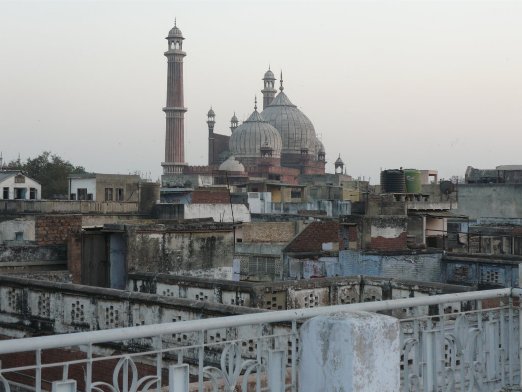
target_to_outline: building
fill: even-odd
[[[41,186],[39,183],[23,174],[21,171],[0,171],[0,187],[1,191],[0,196],[1,200],[41,200]]]
[[[126,202],[139,202],[140,176],[136,175],[107,174],[97,173],[88,173],[86,174],[73,174],[68,177],[69,183],[69,200],[113,201]]]
[[[183,60],[186,55],[182,48],[184,38],[179,28],[175,25],[167,35],[168,48],[164,55],[168,58],[167,81],[167,103],[164,109],[166,116],[165,159],[163,163],[162,190],[162,201],[169,202],[176,200],[186,200],[186,193],[181,188],[192,188],[196,186],[228,183],[228,173],[233,171],[235,177],[243,177],[240,181],[248,183],[252,177],[258,180],[278,181],[287,184],[298,185],[298,175],[321,175],[325,173],[326,155],[324,147],[318,137],[311,121],[297,106],[292,103],[284,91],[283,81],[281,73],[279,94],[274,86],[276,79],[270,68],[263,76],[263,110],[259,113],[256,100],[252,114],[241,125],[235,114],[231,117],[230,125],[231,135],[218,134],[215,130],[216,114],[211,107],[207,114],[208,138],[208,166],[190,166],[185,163],[184,152],[184,114],[187,110],[184,105],[183,76]],[[230,162],[225,164],[228,158],[242,165],[234,164],[232,171]],[[210,175],[213,183],[209,184],[207,179]]]

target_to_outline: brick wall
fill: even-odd
[[[206,188],[195,190],[192,194],[192,204],[226,204],[230,203],[230,196],[228,190],[225,188]]]
[[[271,242],[288,242],[296,235],[296,226],[295,222],[256,222],[252,223],[243,224],[242,228],[243,232],[243,242],[254,242],[258,243]]]
[[[82,224],[82,219],[80,215],[43,215],[36,217],[35,228],[35,239],[38,245],[51,245],[66,244],[69,236],[71,232],[80,232]]]
[[[372,237],[369,245],[369,249],[371,250],[394,251],[407,249],[407,234],[408,233],[404,232],[397,237],[393,238],[387,238],[380,236],[376,237]]]

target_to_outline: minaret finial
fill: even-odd
[[[173,27],[177,27],[177,19],[175,16],[175,26]]]
[[[255,95],[255,103],[254,110],[258,111],[257,110],[257,95]]]
[[[279,90],[282,92],[284,90],[283,83],[283,76],[282,71],[281,69],[280,78],[280,86]]]

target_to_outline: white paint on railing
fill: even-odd
[[[33,352],[36,357],[36,365],[0,369],[0,383],[5,386],[9,374],[29,370],[34,371],[36,391],[42,391],[42,370],[49,367],[63,368],[62,381],[68,381],[68,366],[79,365],[85,368],[85,385],[88,392],[98,388],[132,392],[161,388],[162,384],[162,372],[168,369],[169,379],[169,392],[188,392],[189,373],[196,379],[199,392],[206,391],[208,387],[231,391],[238,387],[244,390],[297,391],[297,378],[303,377],[303,370],[298,371],[297,354],[327,341],[330,348],[349,355],[354,352],[354,348],[340,350],[333,327],[307,340],[299,336],[301,322],[319,316],[326,319],[331,313],[361,311],[391,311],[397,309],[408,309],[412,317],[400,321],[400,354],[395,355],[396,361],[402,356],[400,372],[396,371],[394,376],[401,379],[401,392],[449,391],[454,392],[474,390],[491,392],[520,381],[519,340],[520,334],[518,308],[513,303],[511,295],[520,295],[522,290],[516,289],[493,290],[306,309],[272,312],[126,328],[4,341],[0,342],[0,353]],[[50,348],[68,349],[72,346],[81,346],[86,354],[85,359],[51,364],[41,361],[41,351]],[[112,382],[98,380],[95,370],[98,362],[117,360]],[[95,344],[121,342],[123,349],[132,348],[131,352],[107,357],[103,350],[92,352],[98,348]],[[330,374],[339,363],[350,359],[339,354],[319,369]],[[367,341],[367,347],[374,349],[379,339],[385,338],[388,330],[382,329]],[[156,366],[155,376],[139,374],[141,363]],[[421,306],[435,305],[438,314],[430,316],[417,312]],[[373,324],[360,322],[360,331],[371,336]],[[499,307],[482,309],[481,300],[500,300],[488,303]],[[392,362],[378,354],[381,366]],[[371,317],[381,318],[386,316],[371,313]],[[381,378],[383,369],[379,368],[378,373]],[[380,390],[395,390],[376,387]],[[459,305],[451,308],[447,304]]]
[[[507,297],[511,296],[512,288],[448,294],[413,298],[360,303],[323,307],[267,312],[235,316],[220,317],[202,320],[195,320],[121,328],[115,328],[107,330],[74,333],[13,340],[0,341],[0,354],[55,348],[67,346],[74,346],[124,340],[153,337],[154,336],[203,331],[213,329],[237,327],[241,326],[285,322],[297,320],[305,320],[316,316],[349,311],[363,311],[374,312],[422,306],[436,305],[448,302],[459,302]]]
[[[366,312],[344,312],[326,316],[320,316],[305,322],[300,331],[301,347],[299,366],[299,392],[335,391],[358,392],[373,392],[377,391],[400,392],[400,359],[399,320],[392,317]]]

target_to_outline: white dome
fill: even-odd
[[[272,157],[280,157],[282,146],[281,137],[277,129],[264,120],[260,113],[255,110],[250,117],[237,128],[231,135],[229,143],[229,147],[232,154],[238,157],[261,157],[261,147],[268,147],[272,149]]]
[[[236,160],[234,156],[231,156],[226,160],[219,166],[219,170],[231,172],[244,172],[245,170],[244,166],[238,161]]]
[[[315,149],[316,139],[314,127],[312,123],[305,114],[300,111],[288,98],[282,90],[274,99],[271,104],[264,109],[262,113],[263,118],[279,131],[282,139],[283,147],[283,153],[301,153],[301,149],[308,149],[309,154],[315,154]]]

